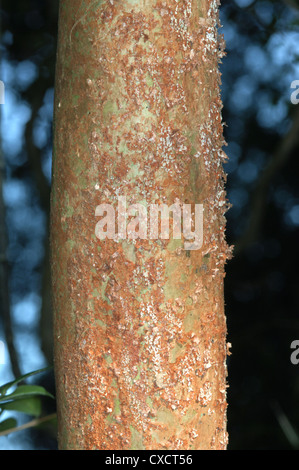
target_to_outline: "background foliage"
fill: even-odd
[[[229,337],[233,353],[229,360],[229,418],[230,449],[299,449],[299,383],[298,368],[290,362],[290,343],[299,337],[298,240],[299,216],[298,160],[299,106],[291,103],[291,82],[299,78],[299,12],[296,1],[268,0],[224,0],[221,9],[222,32],[225,36],[227,55],[221,66],[223,77],[222,95],[224,106],[223,113],[229,160],[226,165],[228,198],[233,206],[228,213],[227,235],[229,243],[235,245],[235,257],[228,263],[225,290]],[[5,217],[7,231],[0,234],[1,274],[1,312],[0,337],[7,345],[5,366],[0,365],[0,385],[22,374],[52,363],[52,335],[49,284],[48,222],[51,173],[52,124],[58,0],[1,0],[1,58],[0,78],[6,84],[5,105],[1,107],[2,164],[1,182],[5,212],[1,211],[1,227]],[[0,448],[56,449],[55,430],[51,427],[44,430],[26,431],[0,438]],[[41,384],[54,394],[53,373],[47,373]],[[52,406],[46,405],[43,413],[53,412]]]

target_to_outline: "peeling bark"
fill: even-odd
[[[225,214],[227,207],[222,163],[225,158],[221,110],[219,61],[223,54],[218,28],[218,0],[105,0],[99,1],[61,0],[56,80],[53,179],[51,207],[51,235],[53,298],[55,319],[55,363],[58,407],[59,445],[61,449],[148,449],[225,449],[227,444],[226,419],[226,327],[223,292],[224,266],[231,252],[225,241]],[[102,203],[117,205],[117,196],[126,196],[128,204],[138,203],[171,205],[177,200],[187,204],[204,204],[204,239],[202,249],[186,251],[182,240],[98,240],[95,235],[95,208]]]

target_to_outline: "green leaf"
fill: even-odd
[[[16,427],[17,423],[17,421],[13,418],[9,418],[1,422],[0,423],[0,432],[2,432]]]
[[[20,399],[9,402],[0,405],[3,410],[16,411],[20,412],[37,417],[41,415],[41,401],[40,397],[36,396],[29,396],[26,398]]]
[[[36,385],[21,385],[16,388],[16,390],[9,394],[2,397],[0,397],[0,407],[1,407],[3,403],[7,403],[9,401],[13,401],[28,397],[29,396],[45,396],[49,397],[54,398],[50,393],[46,391],[44,387]]]
[[[50,367],[48,367],[31,372],[21,376],[14,380],[5,384],[0,387],[0,395],[5,395],[8,390],[15,385],[16,385],[20,382],[30,377],[40,373],[48,371],[52,369],[51,365]]]

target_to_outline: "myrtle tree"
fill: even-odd
[[[225,190],[225,174],[222,165],[225,161],[219,64],[223,53],[223,40],[219,30],[219,0],[60,0],[60,9],[55,92],[53,179],[51,203],[51,252],[55,342],[55,363],[58,409],[59,447],[63,449],[178,449],[226,449],[227,336],[223,289],[226,261],[231,254],[225,240],[225,213],[228,207]],[[156,207],[160,231],[151,232],[150,219],[139,207]],[[197,228],[202,230],[200,243],[192,243],[192,235],[198,235]],[[195,218],[198,205],[202,208],[203,217]],[[167,236],[161,236],[162,229],[168,223]],[[175,215],[174,206],[182,210]],[[181,237],[177,230],[181,223]]]

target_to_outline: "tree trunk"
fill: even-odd
[[[140,449],[225,449],[227,444],[226,419],[226,328],[223,293],[224,266],[230,252],[225,240],[225,213],[227,209],[222,162],[225,157],[221,112],[219,59],[222,55],[218,33],[218,0],[104,0],[100,1],[61,0],[56,78],[53,180],[51,211],[51,237],[53,292],[55,329],[55,361],[58,409],[59,447],[65,449],[135,450]],[[126,199],[126,204],[178,206],[203,204],[203,246],[186,244],[187,234],[156,239],[143,232],[143,238],[135,238],[125,231],[123,212],[116,207]],[[100,239],[96,229],[101,211],[95,209],[103,203],[112,205],[118,215],[115,226],[120,236]],[[135,237],[140,233],[141,224],[135,221]]]

